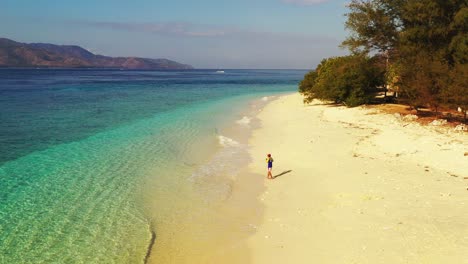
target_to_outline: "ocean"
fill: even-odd
[[[256,125],[254,115],[266,103],[276,96],[297,91],[297,85],[307,71],[300,70],[227,70],[223,73],[212,70],[154,71],[37,69],[0,69],[0,263],[207,263],[223,255],[227,248],[242,247],[239,241],[255,231],[253,221],[240,211],[248,211],[250,215],[261,214],[260,209],[246,200],[233,205],[230,197],[239,178],[245,176],[240,168],[249,162],[247,140],[249,133]]]

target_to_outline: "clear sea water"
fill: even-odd
[[[306,72],[301,70],[226,70],[223,75],[213,70],[155,71],[20,69],[0,69],[0,263],[144,263],[146,259],[156,263],[182,263],[188,259],[201,263],[210,258],[195,251],[204,249],[190,245],[222,245],[220,235],[228,226],[207,223],[223,216],[218,209],[229,194],[236,176],[236,168],[247,161],[244,150],[245,144],[232,131],[247,128],[253,112],[269,96],[296,91],[298,82]],[[193,258],[202,255],[198,261]]]

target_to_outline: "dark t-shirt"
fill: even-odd
[[[268,168],[272,168],[273,158],[269,157],[271,158],[267,158]]]

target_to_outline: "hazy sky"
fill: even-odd
[[[79,45],[95,53],[112,56],[134,56],[156,58],[166,58],[193,65],[197,68],[283,68],[312,69],[325,57],[346,54],[338,46],[346,35],[344,27],[347,0],[236,0],[232,1],[202,0],[78,0],[0,0],[0,36],[23,42],[44,42],[58,44],[74,44]]]

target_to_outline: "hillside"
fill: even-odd
[[[31,44],[16,42],[12,40],[4,38],[0,38],[0,67],[32,67],[75,68],[112,68],[135,69],[192,69],[192,66],[165,59],[156,59],[133,57],[111,57],[94,54],[81,47],[72,45],[58,45],[43,43],[31,43]]]

